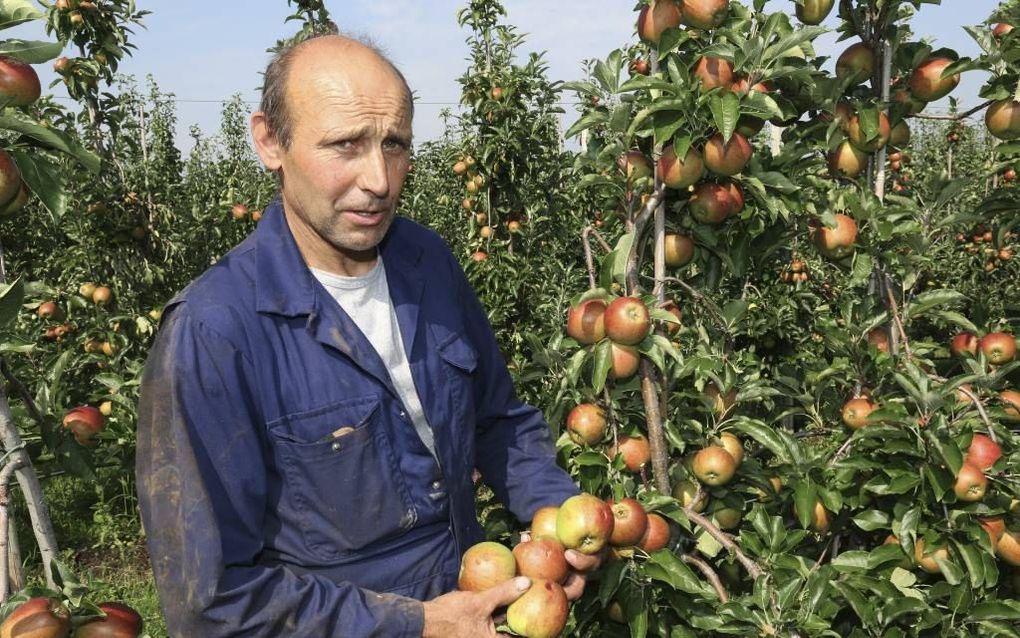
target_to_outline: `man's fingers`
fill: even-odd
[[[588,555],[572,550],[568,550],[565,554],[565,558],[572,568],[577,571],[584,572],[593,570],[599,566],[601,562],[601,555]]]
[[[487,614],[490,616],[495,609],[509,605],[522,595],[530,586],[530,580],[526,577],[520,576],[499,584],[479,594],[485,597],[485,602],[488,607]]]
[[[580,598],[584,591],[586,583],[586,579],[581,575],[575,572],[571,572],[563,584],[563,588],[569,601],[574,601]]]

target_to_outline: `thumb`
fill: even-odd
[[[495,609],[509,605],[520,597],[530,586],[530,578],[519,576],[499,584],[481,593],[485,598],[485,603],[489,608],[489,615]]]

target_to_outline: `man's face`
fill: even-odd
[[[289,224],[308,265],[347,274],[344,264],[351,260],[358,262],[373,261],[377,244],[382,240],[394,217],[397,201],[408,171],[411,136],[411,120],[403,84],[386,64],[358,44],[348,43],[341,54],[335,41],[312,42],[293,59],[287,89],[292,134],[289,148],[278,147],[274,160],[265,161],[270,169],[276,161],[283,177],[282,195]]]

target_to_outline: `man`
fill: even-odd
[[[169,303],[144,375],[140,405],[137,466],[141,508],[158,589],[171,635],[191,638],[305,636],[315,637],[494,636],[492,613],[524,593],[528,579],[517,579],[483,593],[454,592],[461,554],[482,537],[473,509],[473,467],[519,519],[526,522],[541,505],[558,504],[578,490],[556,465],[548,428],[539,411],[518,401],[489,324],[455,259],[438,235],[394,214],[408,168],[412,112],[411,95],[399,71],[370,47],[340,36],[322,36],[280,53],[267,69],[261,110],[252,116],[252,134],[261,160],[280,178],[281,200],[268,208],[256,231]],[[567,584],[568,595],[576,599],[597,559],[568,552],[576,571]]]

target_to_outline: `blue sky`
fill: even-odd
[[[266,51],[278,38],[295,32],[298,23],[283,23],[291,9],[285,0],[176,0],[170,1],[138,0],[138,8],[153,11],[133,39],[139,50],[120,69],[142,81],[151,73],[163,90],[175,93],[178,99],[179,141],[185,149],[189,144],[187,129],[194,123],[209,134],[218,128],[221,102],[237,92],[250,102],[257,102],[260,73],[269,57]],[[372,36],[403,70],[420,101],[416,108],[415,139],[432,139],[443,132],[438,112],[447,105],[454,108],[460,94],[456,78],[463,72],[468,54],[465,32],[456,25],[455,14],[466,3],[462,0],[327,0],[326,6],[342,29]],[[528,37],[523,51],[546,51],[552,80],[579,79],[582,59],[602,56],[631,40],[636,16],[632,0],[504,0],[509,21]],[[916,34],[957,50],[962,55],[977,55],[977,46],[961,27],[982,22],[999,3],[994,0],[949,0],[942,6],[924,4],[913,24]],[[985,78],[980,72],[967,73],[954,95],[965,107],[978,104],[977,91]],[[832,32],[818,40],[818,53],[835,56],[845,47]],[[766,10],[793,9],[793,0],[770,0]],[[54,77],[48,66],[38,68],[45,84]],[[34,34],[22,27],[18,36],[44,38],[40,27]],[[567,125],[576,117],[568,106]],[[825,26],[835,26],[832,15]]]

